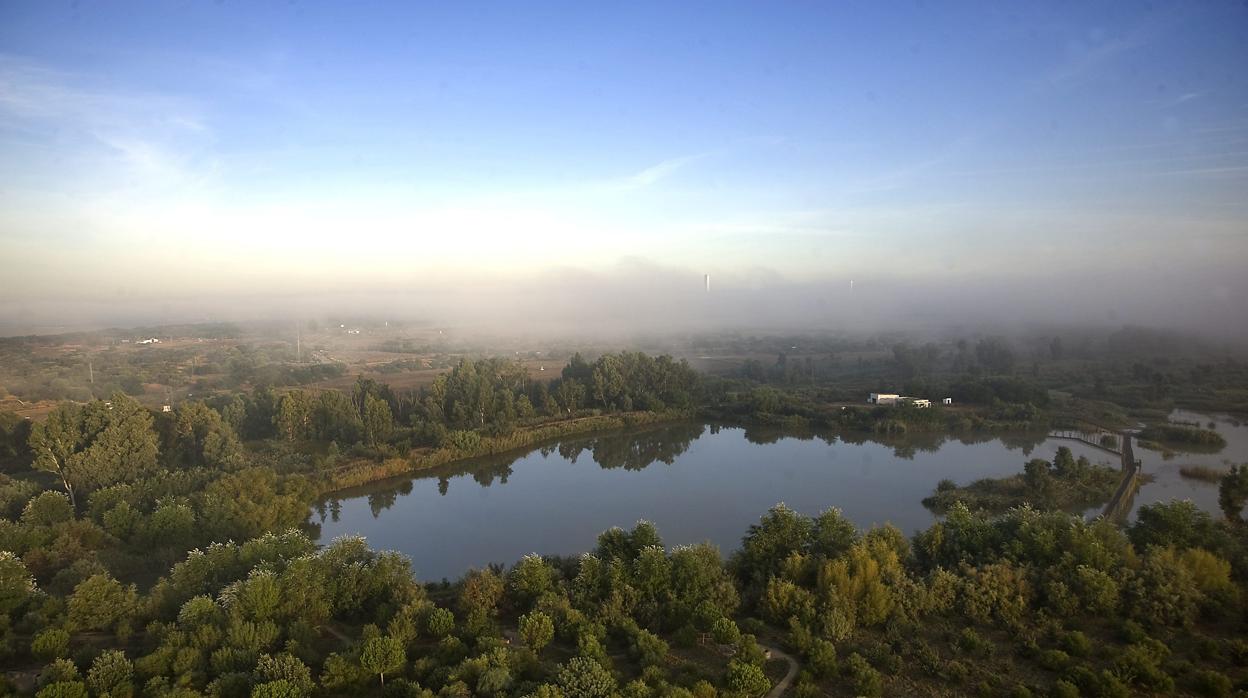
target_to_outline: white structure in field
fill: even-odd
[[[868,404],[885,405],[909,405],[918,408],[930,408],[932,403],[930,399],[902,396],[897,394],[875,393],[870,393],[867,400]]]
[[[952,405],[953,402],[951,397],[945,397],[942,401],[943,406],[944,405]]]

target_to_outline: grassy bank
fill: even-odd
[[[580,417],[519,428],[506,435],[488,436],[473,434],[472,438],[458,439],[457,443],[436,448],[414,451],[406,457],[395,457],[377,461],[361,459],[324,471],[310,478],[318,498],[334,492],[410,473],[446,465],[459,461],[528,448],[569,436],[694,418],[693,412],[678,410],[653,412],[630,412],[617,414]]]

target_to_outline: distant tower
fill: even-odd
[[[705,273],[704,278],[705,292],[709,294],[710,288],[710,275]]]
[[[850,282],[850,289],[851,293],[852,293],[854,286],[854,282],[852,279]]]

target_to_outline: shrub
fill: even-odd
[[[1128,643],[1136,643],[1141,642],[1148,637],[1147,633],[1140,624],[1132,620],[1127,620],[1122,625],[1120,630],[1121,638]]]
[[[729,689],[746,696],[760,696],[769,689],[771,685],[762,668],[754,664],[739,661],[734,659],[729,662],[725,683]]]
[[[47,685],[40,689],[36,695],[36,698],[88,698],[88,693],[85,685],[78,681],[72,681],[68,682],[55,682]]]
[[[1001,562],[982,566],[978,568],[963,567],[964,584],[962,590],[962,604],[964,613],[975,622],[988,623],[995,620],[1008,626],[1017,625],[1027,612],[1031,594],[1024,570],[1007,562]]]
[[[816,677],[825,678],[834,675],[838,665],[835,645],[827,640],[816,639],[811,642],[810,650],[807,654],[807,665]]]
[[[31,644],[31,653],[38,659],[46,662],[53,659],[67,657],[70,637],[66,630],[55,628],[42,631],[35,636]]]
[[[1074,684],[1065,680],[1058,680],[1054,685],[1050,693],[1053,698],[1080,698],[1080,692],[1078,687]]]
[[[426,619],[426,630],[429,635],[437,640],[448,636],[454,631],[455,623],[453,612],[448,609],[438,607],[431,610]]]
[[[973,629],[968,627],[963,629],[959,634],[956,643],[957,647],[965,653],[976,656],[986,656],[992,653],[992,644]]]
[[[1170,653],[1164,644],[1154,641],[1131,645],[1124,649],[1114,661],[1114,674],[1119,677],[1129,677],[1130,681],[1144,687],[1161,691],[1173,690],[1173,679],[1161,669],[1160,662]]]
[[[740,639],[741,633],[736,624],[730,619],[721,617],[712,624],[711,631],[716,642],[720,644],[736,644]]]
[[[1037,659],[1037,663],[1041,666],[1051,671],[1058,671],[1066,667],[1070,661],[1070,657],[1066,652],[1055,649],[1050,649],[1041,652]]]
[[[1130,698],[1132,693],[1122,680],[1112,673],[1107,670],[1103,670],[1100,675],[1099,682],[1099,695],[1103,698]]]
[[[811,681],[809,676],[804,674],[793,687],[792,694],[793,698],[818,698],[824,694],[816,684]]]
[[[964,663],[957,660],[951,660],[946,663],[944,674],[946,678],[952,682],[957,683],[962,683],[966,681],[970,674],[970,668]]]
[[[660,664],[667,655],[669,649],[667,643],[649,631],[640,630],[633,639],[633,653],[643,666],[655,666]]]
[[[924,640],[918,640],[914,645],[911,652],[913,659],[924,672],[930,676],[935,677],[940,675],[942,668],[942,661],[939,653]]]
[[[1079,631],[1073,631],[1062,634],[1060,644],[1063,650],[1069,654],[1076,657],[1085,657],[1091,652],[1091,643],[1085,634]]]
[[[883,686],[881,674],[868,663],[866,659],[857,653],[852,653],[845,662],[844,671],[846,676],[852,684],[854,690],[858,696],[882,696]]]
[[[894,653],[893,649],[888,643],[882,642],[875,642],[867,650],[867,656],[872,664],[885,674],[894,675],[901,669],[901,659]]]
[[[1195,689],[1202,695],[1218,698],[1232,695],[1233,685],[1231,679],[1219,672],[1212,670],[1202,670],[1197,673],[1194,680]]]

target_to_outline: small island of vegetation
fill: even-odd
[[[1215,430],[1174,424],[1149,425],[1138,434],[1142,444],[1153,443],[1158,444],[1164,448],[1173,448],[1181,450],[1201,450],[1218,451],[1226,446],[1225,438]]]
[[[1010,477],[995,479],[985,478],[962,487],[948,480],[942,481],[933,495],[924,499],[923,504],[933,511],[944,514],[960,502],[972,510],[1000,513],[1019,506],[1031,506],[1045,510],[1055,509],[1076,512],[1105,504],[1111,498],[1121,479],[1120,468],[1092,463],[1085,457],[1075,458],[1069,448],[1060,447],[1052,463],[1039,458],[1027,462],[1022,473]]]

